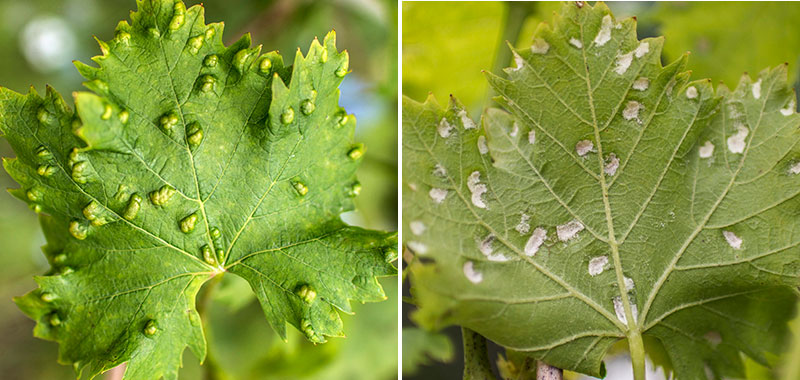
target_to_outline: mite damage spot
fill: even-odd
[[[469,117],[466,111],[464,110],[459,110],[457,114],[461,119],[464,129],[469,130],[467,129],[472,129],[477,128],[476,124]]]
[[[475,284],[482,282],[483,278],[483,274],[480,272],[474,269],[474,265],[472,261],[466,261],[463,266],[463,271],[466,278],[471,282]]]
[[[789,168],[789,174],[794,175],[800,174],[800,162],[798,162],[794,164]]]
[[[589,261],[588,268],[588,273],[593,277],[598,275],[602,273],[607,265],[609,261],[607,256],[601,256],[593,258]]]
[[[576,152],[579,156],[583,157],[587,154],[593,150],[593,143],[589,140],[582,140],[577,143],[575,148]]]
[[[446,169],[440,164],[436,164],[432,172],[433,175],[439,177],[446,177],[447,173]]]
[[[761,85],[762,81],[760,78],[758,81],[753,84],[751,89],[753,96],[755,99],[759,99],[761,95]]]
[[[476,207],[485,209],[486,205],[482,199],[482,195],[487,191],[487,185],[480,183],[480,172],[474,171],[468,178],[467,183],[468,187],[472,194],[471,199],[472,202]]]
[[[421,221],[412,221],[409,225],[409,227],[411,231],[414,235],[420,235],[424,233],[426,229],[426,228],[425,224]]]
[[[508,261],[510,259],[501,253],[494,253],[494,249],[492,245],[496,237],[492,234],[489,234],[485,239],[478,243],[478,248],[484,256],[486,256],[489,261],[502,262]]]
[[[406,185],[410,188],[409,189],[416,192],[418,189],[416,183],[409,183]]]
[[[711,346],[716,348],[722,341],[722,338],[719,332],[714,331],[710,331],[703,336],[706,341],[708,341]]]
[[[511,137],[515,137],[518,135],[519,129],[519,124],[518,126],[517,122],[514,122],[512,126],[512,130],[510,131],[510,135]]]
[[[437,188],[433,188],[429,191],[429,195],[434,202],[438,204],[442,203],[446,197],[448,193],[448,191],[444,189]]]
[[[582,49],[583,45],[581,41],[575,38],[570,38],[569,43],[573,46],[579,49]]]
[[[639,77],[639,78],[635,80],[632,86],[633,90],[643,91],[647,90],[650,82],[648,78],[644,77]]]
[[[407,248],[417,254],[422,255],[426,254],[428,251],[428,247],[424,244],[420,242],[414,241],[408,241],[406,244]]]
[[[743,240],[734,233],[730,231],[723,231],[722,233],[727,242],[732,248],[736,250],[740,250],[743,242]]]
[[[625,73],[630,66],[632,62],[634,51],[626,54],[618,56],[616,62],[616,66],[614,70],[617,74],[621,75]]]
[[[565,242],[570,240],[576,237],[578,233],[585,229],[584,225],[580,222],[576,220],[573,220],[562,225],[557,226],[557,235],[560,241]]]
[[[448,138],[451,134],[452,131],[454,127],[445,119],[447,118],[442,118],[439,124],[438,125],[437,130],[439,134],[442,138]]]
[[[515,230],[521,234],[525,234],[529,232],[530,228],[530,224],[529,223],[530,219],[529,215],[522,213],[520,221],[515,228]]]
[[[514,50],[512,50],[512,52],[515,64],[515,67],[510,70],[514,71],[518,71],[522,69],[524,65],[524,59]]]
[[[706,141],[704,145],[698,148],[699,156],[701,158],[710,158],[713,154],[715,146],[710,141]]]
[[[622,113],[625,120],[635,120],[640,123],[639,117],[638,117],[640,110],[644,109],[644,106],[640,103],[636,101],[628,101],[625,108]]]
[[[606,164],[604,168],[604,172],[608,175],[610,176],[614,176],[616,172],[619,167],[620,160],[619,159],[614,153],[610,153],[610,154],[606,160]]]
[[[737,123],[737,133],[731,136],[727,140],[728,150],[732,153],[740,154],[743,153],[746,145],[745,139],[749,132],[748,128],[741,123]]]
[[[544,39],[539,38],[535,38],[531,47],[531,52],[535,54],[546,54],[548,51],[550,46],[549,45]]]
[[[794,97],[792,97],[792,98],[785,108],[784,108],[780,110],[781,114],[785,116],[789,116],[795,113],[796,105]]]
[[[631,292],[634,288],[635,286],[634,282],[631,278],[627,277],[624,277],[624,282],[625,288],[627,292]]]
[[[620,296],[618,296],[613,298],[613,302],[615,313],[617,317],[622,323],[626,325],[628,324],[625,312],[623,303]],[[638,322],[637,321],[638,313],[637,306],[632,303],[630,305],[632,314],[634,318],[634,323]]]
[[[696,87],[692,86],[691,86],[687,88],[686,93],[686,97],[690,99],[694,99],[697,98],[698,94]]]
[[[636,58],[640,58],[642,57],[649,52],[649,43],[647,42],[640,42],[640,43],[634,51],[634,54]]]
[[[488,147],[487,145],[485,136],[482,135],[478,137],[477,142],[478,149],[480,154],[483,155],[487,153],[488,153]]]
[[[539,249],[546,239],[546,230],[541,227],[537,227],[533,232],[526,244],[524,248],[524,253],[528,256],[533,256],[537,253]]]
[[[531,145],[535,143],[536,139],[536,134],[534,130],[531,130],[528,134],[528,141]]]
[[[601,27],[593,42],[598,46],[602,46],[608,42],[611,38],[612,19],[610,15],[605,15],[602,20]]]

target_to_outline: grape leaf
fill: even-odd
[[[0,88],[0,128],[18,156],[4,161],[5,168],[22,187],[10,191],[38,212],[48,242],[44,250],[53,270],[36,280],[40,288],[14,300],[36,323],[35,336],[60,342],[59,362],[73,364],[78,374],[90,377],[127,361],[126,379],[176,378],[182,352],[187,345],[202,362],[207,349],[194,299],[202,284],[228,271],[249,281],[271,326],[285,339],[287,322],[301,330],[311,342],[323,343],[327,336],[344,336],[338,311],[351,312],[349,300],[378,301],[386,298],[376,278],[395,274],[396,235],[347,226],[338,215],[353,208],[353,198],[361,188],[354,174],[365,148],[352,142],[356,119],[338,106],[338,86],[348,70],[348,52],[337,52],[333,31],[321,43],[314,41],[305,57],[298,49],[293,66],[286,66],[276,51],[260,55],[261,46],[251,48],[249,34],[227,47],[222,44],[222,23],[205,25],[203,8],[171,0],[138,1],[139,10],[131,14],[132,23],[119,22],[113,41],[99,42],[103,55],[92,58],[100,67],[75,63],[91,92],[76,92],[74,112],[51,87],[43,98],[32,89],[26,96]]]
[[[603,3],[591,7],[580,2],[567,4],[551,25],[540,24],[528,49],[514,50],[516,67],[506,70],[507,78],[486,74],[504,109],[487,109],[478,127],[455,98],[444,111],[431,96],[423,105],[405,97],[403,107],[404,182],[403,201],[405,245],[421,259],[411,266],[412,293],[420,307],[413,318],[427,327],[460,324],[508,348],[525,352],[552,365],[596,376],[603,375],[602,357],[613,343],[625,338],[644,366],[642,336],[662,343],[679,378],[705,379],[707,369],[714,376],[742,375],[740,351],[765,364],[764,352],[778,352],[796,299],[790,287],[797,286],[800,269],[798,215],[800,179],[799,118],[794,112],[794,95],[786,83],[786,66],[763,71],[754,82],[745,75],[735,90],[713,89],[708,80],[690,82],[684,69],[687,56],[663,67],[659,59],[664,38],[636,39],[635,19],[616,20]]]

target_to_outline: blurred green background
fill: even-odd
[[[471,116],[476,120],[485,107],[494,106],[487,83],[480,71],[485,70],[503,76],[502,68],[513,66],[506,41],[519,48],[529,48],[537,24],[551,20],[553,13],[561,8],[561,2],[403,2],[402,7],[402,93],[415,100],[424,101],[429,92],[435,96],[440,105],[446,105],[450,94],[455,95],[467,108]],[[744,71],[754,76],[767,67],[774,67],[785,62],[789,64],[789,80],[798,89],[798,73],[800,63],[800,2],[611,2],[607,4],[618,19],[636,15],[638,21],[637,32],[639,38],[666,36],[662,59],[664,63],[672,62],[685,52],[691,52],[687,69],[692,71],[692,79],[712,78],[716,83],[723,82],[729,87],[735,87]],[[427,379],[458,378],[462,370],[460,327],[451,327],[440,333],[420,331],[408,318],[415,308],[411,303],[403,303],[403,379]],[[623,380],[630,377],[630,361],[622,355],[607,361],[608,379]],[[749,379],[774,379],[774,374],[752,362],[748,362]],[[664,371],[653,368],[647,379],[665,379]],[[496,346],[490,346],[490,360],[495,361],[503,350]],[[404,296],[409,297],[408,284],[404,281]],[[567,378],[576,379],[576,375],[568,374]]]
[[[264,51],[279,50],[290,63],[298,46],[305,52],[315,36],[322,37],[333,28],[337,31],[337,47],[349,50],[352,73],[343,81],[341,104],[358,118],[357,140],[366,143],[367,153],[359,171],[363,191],[356,201],[358,210],[342,217],[350,223],[377,229],[396,230],[397,210],[397,0],[204,0],[206,22],[225,21],[225,39],[229,44],[250,31],[254,44],[264,44]],[[247,284],[228,275],[214,292],[208,312],[209,358],[205,367],[200,368],[195,358],[186,351],[181,379],[211,378],[213,370],[219,379],[395,379],[397,372],[397,278],[388,278],[381,280],[389,300],[376,304],[354,305],[355,315],[343,315],[347,339],[332,339],[325,345],[313,346],[291,328],[288,343],[281,341],[269,327]],[[68,99],[71,92],[82,89],[81,78],[70,61],[77,60],[90,63],[89,58],[100,53],[93,35],[104,41],[112,38],[116,24],[136,8],[135,0],[0,0],[0,85],[24,93],[31,84],[42,94],[46,83],[52,85]],[[32,338],[33,322],[25,317],[10,300],[36,287],[31,276],[45,273],[47,264],[39,248],[44,242],[35,214],[4,191],[0,193],[0,341],[0,379],[74,379],[73,368],[56,364],[57,344]],[[18,186],[0,169],[0,188],[12,188]],[[0,157],[14,157],[4,139],[0,139]],[[200,1],[188,0],[187,7]]]

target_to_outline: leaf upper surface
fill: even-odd
[[[786,66],[763,71],[755,81],[745,76],[735,90],[713,89],[708,80],[690,82],[684,70],[686,56],[664,67],[660,62],[663,38],[636,39],[634,19],[616,20],[604,4],[582,7],[569,3],[551,25],[543,24],[537,29],[530,49],[514,50],[516,67],[506,70],[507,78],[486,74],[504,110],[487,109],[478,128],[454,98],[445,111],[430,97],[423,105],[406,98],[403,103],[405,244],[420,257],[433,258],[434,264],[414,264],[412,280],[414,295],[421,306],[415,317],[425,325],[461,324],[509,348],[526,352],[559,367],[600,377],[602,357],[612,344],[636,331],[664,344],[679,378],[704,378],[706,364],[720,377],[738,374],[738,351],[765,363],[764,352],[778,352],[795,297],[789,289],[797,285],[800,268],[798,213],[800,119],[793,111],[794,94],[786,83]]]
[[[337,52],[333,31],[321,43],[315,40],[305,56],[298,50],[293,65],[286,66],[277,52],[260,54],[261,47],[250,47],[249,34],[227,48],[222,42],[223,24],[205,24],[201,5],[186,9],[182,2],[170,0],[138,1],[139,10],[131,14],[132,23],[120,22],[114,40],[99,43],[104,55],[92,58],[99,67],[76,63],[91,92],[75,93],[75,112],[50,87],[42,98],[33,89],[27,96],[0,88],[0,129],[17,153],[17,158],[4,160],[4,167],[22,187],[10,191],[40,213],[48,243],[44,250],[53,268],[46,276],[36,278],[40,288],[15,300],[23,311],[37,321],[36,336],[60,342],[60,362],[73,364],[77,372],[91,377],[128,360],[126,379],[176,378],[182,352],[187,345],[201,360],[205,355],[205,339],[193,299],[204,282],[227,271],[248,280],[273,328],[285,339],[285,322],[299,328],[312,342],[324,342],[326,336],[344,336],[338,310],[350,312],[349,300],[378,301],[385,297],[376,277],[395,274],[396,235],[347,226],[338,215],[353,208],[352,199],[361,188],[354,175],[364,147],[353,142],[355,119],[338,106],[339,84],[348,71],[348,52]]]

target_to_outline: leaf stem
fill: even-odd
[[[503,29],[496,47],[495,59],[492,69],[492,73],[500,73],[511,61],[511,51],[506,44],[506,41],[514,45],[518,39],[526,18],[535,12],[537,6],[536,2],[506,2],[506,10],[503,20]],[[489,107],[489,102],[496,94],[494,90],[490,87],[487,94],[485,105]]]
[[[628,341],[633,369],[634,380],[646,380],[645,375],[645,353],[643,341],[640,331],[636,328],[631,328],[628,333]]]
[[[495,377],[491,369],[491,365],[488,358],[487,343],[486,339],[479,334],[465,327],[462,327],[462,336],[464,352],[464,367],[463,380],[494,380]]]
[[[204,332],[208,337],[208,332],[210,329],[210,322],[206,317],[208,308],[212,293],[221,281],[225,273],[221,273],[216,275],[202,288],[198,296],[197,306],[197,310],[203,325]],[[206,380],[216,380],[220,377],[217,375],[221,372],[221,368],[213,355],[211,350],[207,349],[205,361],[203,368],[203,378]],[[206,340],[211,344],[210,340]]]

